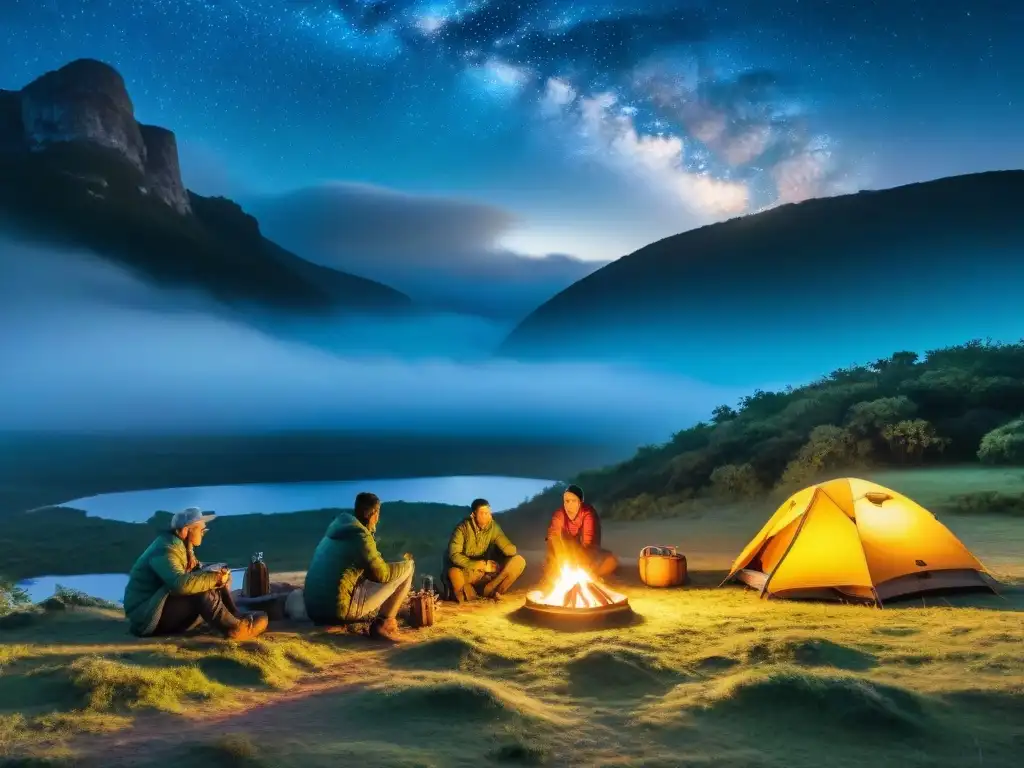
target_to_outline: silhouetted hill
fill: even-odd
[[[1024,171],[1005,171],[953,177],[886,190],[807,201],[705,227],[658,241],[606,266],[553,297],[522,322],[503,343],[500,354],[522,358],[626,360],[666,365],[713,380],[736,358],[766,381],[783,381],[852,359],[872,359],[895,345],[921,351],[967,337],[1017,338],[1024,316],[1019,298],[1024,287]]]
[[[681,430],[663,444],[642,446],[631,459],[570,477],[607,518],[640,519],[692,512],[713,513],[727,503],[752,501],[773,493],[779,503],[789,494],[818,480],[882,468],[978,466],[1024,466],[1024,342],[998,344],[977,341],[930,351],[924,357],[903,350],[867,365],[838,369],[805,386],[774,392],[756,390],[733,406],[724,404],[714,409],[709,420]],[[503,515],[503,528],[511,534],[536,537],[559,504],[563,486],[557,485]],[[961,511],[1019,515],[1024,509],[1024,497],[987,493],[967,498],[974,489],[967,486],[954,501]]]
[[[94,573],[99,561],[107,573],[126,573],[159,531],[167,529],[172,513],[156,510],[146,523],[132,523],[87,516],[84,511],[66,507],[52,507],[15,515],[16,525],[6,527],[8,534],[0,533],[0,571],[5,577],[17,580],[45,575]],[[271,514],[221,515],[216,520],[215,534],[205,540],[200,557],[207,563],[226,562],[235,567],[244,567],[254,552],[262,552],[271,571],[305,570],[321,536],[338,513],[351,510],[346,507]],[[450,531],[469,513],[468,507],[434,503],[387,502],[382,505],[382,523],[376,540],[387,557],[397,560],[404,551],[416,555],[421,572],[435,572]],[[47,535],[55,529],[65,532],[62,536]]]
[[[20,91],[0,91],[0,226],[27,237],[90,250],[128,266],[157,282],[205,289],[223,301],[252,303],[311,312],[347,310],[372,311],[400,311],[412,305],[409,297],[382,284],[307,262],[263,237],[256,220],[229,199],[201,197],[185,189],[180,174],[175,134],[165,129],[136,123],[132,103],[119,73],[104,63],[83,58],[38,78]]]

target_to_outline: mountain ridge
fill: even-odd
[[[1012,285],[1024,285],[1024,171],[992,171],[791,204],[713,224],[656,241],[600,269],[559,293],[521,322],[499,346],[498,355],[528,360],[555,356],[599,360],[649,360],[672,357],[695,333],[712,332],[717,343],[741,336],[765,338],[791,330],[794,339],[808,337],[807,315],[820,314],[814,324],[819,332],[835,320],[820,294],[829,294],[837,306],[886,311],[903,323],[912,318],[908,301],[886,301],[896,294],[953,282],[965,266],[1000,268]],[[845,337],[853,331],[835,323],[836,333]],[[702,355],[712,348],[694,342]]]
[[[224,303],[253,303],[273,308],[315,314],[351,311],[393,313],[410,311],[413,303],[408,296],[381,283],[309,262],[262,236],[257,220],[228,198],[204,197],[188,190],[181,179],[176,138],[170,129],[137,123],[131,99],[119,71],[94,59],[78,59],[38,77],[19,91],[0,90],[0,218],[20,237],[85,248],[127,266],[158,282],[202,288]]]

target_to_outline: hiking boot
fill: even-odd
[[[402,638],[399,632],[397,621],[393,618],[387,619],[375,619],[370,625],[368,634],[372,639],[381,640],[392,642],[401,642]]]
[[[258,637],[267,629],[269,621],[266,613],[262,612],[255,612],[241,618],[236,626],[231,630],[227,634],[228,639],[240,642],[252,640]]]

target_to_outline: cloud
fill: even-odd
[[[571,123],[586,149],[613,167],[640,178],[695,213],[715,217],[743,213],[748,207],[748,190],[743,183],[716,179],[705,173],[687,170],[685,162],[685,142],[680,136],[640,134],[631,110],[617,108],[618,100],[614,93],[605,92],[566,103]],[[548,84],[548,93],[565,94],[564,81],[556,80]],[[551,100],[544,105],[551,112]]]
[[[575,106],[574,122],[599,139],[587,147],[589,154],[635,179],[644,179],[703,218],[692,221],[694,225],[768,205],[837,193],[850,188],[851,168],[842,162],[831,139],[808,128],[808,115],[793,95],[796,84],[774,71],[755,68],[723,75],[708,65],[709,43],[743,23],[728,12],[709,13],[672,0],[642,13],[624,7],[581,10],[558,3],[488,0],[465,7],[424,6],[410,0],[386,0],[377,3],[343,0],[333,6],[356,27],[365,28],[368,17],[374,29],[394,35],[404,53],[426,63],[431,57],[455,64],[478,87],[513,104],[535,99],[539,113],[552,118]],[[604,107],[608,98],[616,99],[617,115]],[[812,148],[827,143],[827,152]]]
[[[577,95],[575,90],[571,84],[565,80],[557,77],[550,77],[546,80],[543,94],[540,101],[541,112],[546,115],[553,115],[558,114],[575,100]]]
[[[830,137],[811,131],[806,111],[790,92],[792,84],[775,72],[751,69],[732,77],[721,77],[706,65],[699,66],[696,76],[686,77],[664,61],[655,61],[638,71],[635,83],[637,90],[647,95],[657,109],[729,166],[744,171],[748,178],[763,174],[775,186],[774,203],[796,202],[813,197],[835,194],[842,190],[846,168],[838,162]]]
[[[319,186],[299,189],[276,197],[253,198],[247,202],[266,229],[296,228],[307,243],[318,250],[343,247],[372,259],[392,255],[403,260],[433,262],[438,251],[461,255],[489,247],[498,236],[516,223],[516,219],[505,211],[484,204],[442,197],[409,194],[373,185],[331,181]]]
[[[467,69],[467,73],[482,87],[486,90],[496,94],[515,95],[534,78],[529,70],[508,63],[500,59],[492,57]]]
[[[130,273],[89,255],[0,240],[0,346],[4,351],[4,374],[0,379],[0,430],[111,430],[135,432],[223,433],[310,429],[383,430],[454,435],[527,436],[545,435],[630,444],[660,440],[738,394],[673,377],[656,376],[623,368],[573,365],[536,365],[490,360],[483,349],[459,363],[449,352],[452,336],[465,336],[466,330],[451,318],[385,325],[367,320],[318,327],[322,337],[354,339],[343,355],[316,340],[294,338],[266,318],[261,328],[206,301],[200,292],[169,292],[146,284]],[[429,352],[406,356],[403,349],[420,346]]]
[[[539,258],[520,255],[499,247],[496,243],[519,222],[509,213],[491,206],[447,198],[406,194],[368,185],[330,183],[277,196],[252,198],[245,205],[258,219],[265,235],[312,261],[385,282],[434,307],[508,321],[518,319],[561,290],[600,267],[601,263],[558,254]]]

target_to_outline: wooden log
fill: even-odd
[[[576,608],[577,597],[582,597],[581,585],[577,583],[565,595],[563,602],[563,607],[572,608]]]
[[[610,597],[598,584],[592,582],[587,585],[588,592],[599,605],[604,606],[610,605],[613,601]]]

